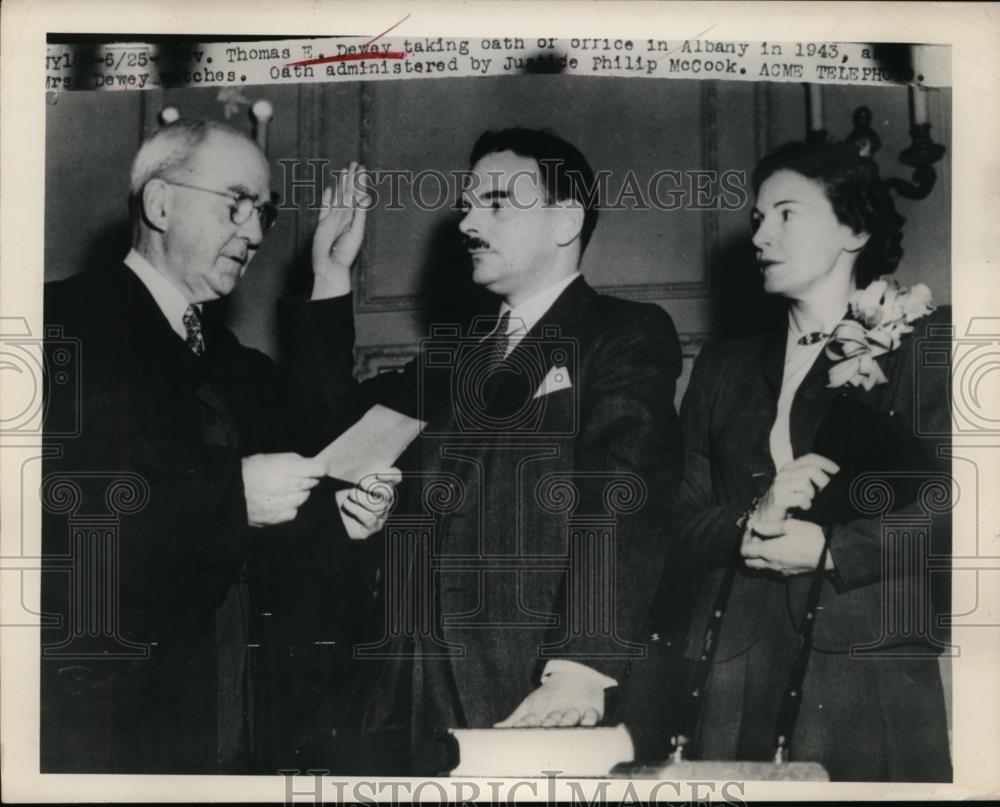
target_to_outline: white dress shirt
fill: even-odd
[[[174,331],[186,342],[188,333],[183,322],[184,315],[190,304],[174,283],[165,275],[156,269],[136,250],[132,249],[124,259],[124,263],[139,279],[147,289]],[[201,305],[194,306],[200,313]]]
[[[552,306],[565,289],[582,274],[577,271],[553,285],[538,292],[514,308],[503,302],[500,307],[498,318],[503,316],[507,312],[511,312],[507,327],[508,344],[505,356],[509,356],[517,345],[537,323]]]

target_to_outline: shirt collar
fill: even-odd
[[[513,308],[505,302],[501,304],[499,316],[503,316],[505,312],[510,312],[510,320],[508,326],[508,334],[525,334],[530,331],[550,308],[565,289],[575,280],[582,275],[577,270],[555,284],[540,291]]]
[[[183,316],[190,304],[180,291],[163,273],[158,270],[133,248],[124,259],[124,263],[139,279],[149,292],[172,328],[183,339],[187,339],[187,331],[183,323]],[[201,305],[194,306],[200,311]]]

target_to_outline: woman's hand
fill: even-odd
[[[749,529],[745,532],[741,548],[741,552],[747,567],[752,569],[774,571],[786,576],[810,572],[816,570],[825,542],[825,537],[821,527],[813,523],[794,519],[787,519],[783,522],[782,533],[777,537],[762,540],[753,536]],[[824,568],[829,571],[835,569],[832,558],[828,552]]]
[[[347,294],[351,289],[350,269],[359,251],[363,239],[366,213],[369,202],[366,192],[360,184],[365,168],[352,161],[347,168],[340,172],[336,189],[328,186],[323,190],[322,207],[313,237],[312,252],[312,261],[314,280],[312,299],[320,299]]]
[[[768,536],[781,535],[785,530],[784,522],[789,509],[796,507],[804,511],[810,509],[815,494],[828,484],[832,475],[840,470],[837,464],[821,455],[810,453],[788,463],[779,470],[769,490],[761,500],[748,523],[756,534]]]

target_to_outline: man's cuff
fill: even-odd
[[[564,659],[555,659],[547,662],[541,676],[542,683],[552,674],[556,672],[563,672],[584,675],[592,679],[604,689],[617,686],[618,682],[614,679],[599,672],[588,666],[572,661]]]

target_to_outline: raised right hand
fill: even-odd
[[[365,171],[364,167],[353,161],[339,175],[336,188],[328,186],[323,191],[322,206],[314,233],[311,253],[314,278],[312,299],[316,300],[347,294],[351,289],[350,269],[361,247],[369,198],[361,183]]]
[[[804,511],[809,510],[816,493],[826,487],[832,475],[840,471],[839,466],[831,460],[811,452],[788,463],[779,470],[770,488],[760,502],[750,520],[754,532],[763,535],[777,535],[782,533],[782,523],[790,509],[798,508]]]
[[[326,467],[322,462],[293,453],[257,454],[242,459],[242,472],[249,525],[255,527],[274,525],[292,521],[296,516],[298,508],[307,500],[310,491],[326,473]]]

